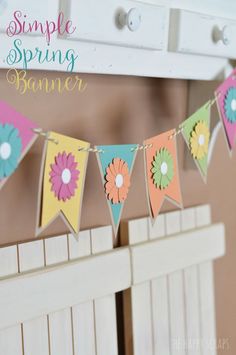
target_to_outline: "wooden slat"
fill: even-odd
[[[28,321],[23,324],[24,355],[36,355],[49,354],[48,324],[47,316],[43,316],[33,320]],[[24,272],[30,270],[36,269],[44,266],[45,261],[44,250],[44,244],[42,240],[28,243],[20,244],[18,248],[19,252],[19,266],[20,272]]]
[[[170,354],[170,329],[169,318],[168,295],[168,281],[166,276],[162,276],[152,281],[152,292],[153,322],[154,344],[154,354],[157,355],[165,354],[168,355]]]
[[[188,355],[201,355],[200,342],[200,308],[199,289],[198,266],[194,265],[184,270],[184,283],[185,299],[186,321],[186,349]],[[191,208],[181,211],[181,231],[187,231],[192,230],[196,227],[195,212],[195,208]]]
[[[214,280],[213,263],[210,261],[199,266],[200,289],[201,311],[201,341],[202,355],[216,355],[217,351],[216,348],[217,341],[216,343],[216,334],[215,311],[215,307],[214,284]]]
[[[152,297],[151,290],[151,286],[149,281],[145,281],[137,285],[132,286],[131,291],[124,292],[124,303],[126,307],[124,310],[124,317],[126,317],[126,312],[131,312],[132,316],[131,323],[125,321],[125,333],[126,349],[127,355],[132,355],[130,354],[139,355],[148,354],[152,355],[154,351],[152,321],[152,306],[151,301]],[[131,245],[148,241],[148,225],[149,221],[148,218],[141,219],[130,221],[127,226],[128,230],[122,233],[123,243],[128,243]],[[146,264],[146,258],[142,258],[143,269]],[[132,268],[134,274],[136,266],[132,261]],[[129,309],[129,304],[131,305],[131,309]],[[130,339],[132,339],[132,344],[130,340]]]
[[[216,355],[216,347],[213,345],[216,344],[215,306],[214,291],[214,283],[213,266],[213,262],[210,260],[206,262],[199,265],[199,274],[200,296],[200,307],[201,341],[201,355]],[[206,226],[211,223],[211,218],[210,207],[211,206],[207,205],[196,207],[196,223],[198,227]]]
[[[58,311],[54,313],[49,313],[49,326],[50,348],[50,355],[73,355],[73,346],[72,329],[71,308],[65,308],[64,310]],[[67,261],[69,257],[68,252],[68,243],[67,236],[60,236],[62,237],[52,238],[45,240],[45,247],[46,265],[52,265],[61,262]],[[55,298],[59,296],[60,295],[55,295]]]
[[[23,355],[22,338],[22,331],[21,326],[22,325],[18,324],[11,327],[4,329],[0,331],[0,354],[9,355]],[[9,247],[3,248],[0,249],[0,277],[9,276],[18,273],[18,266],[17,245]],[[2,316],[2,314],[0,311],[0,320]],[[3,306],[4,308],[4,303]]]
[[[5,328],[13,324],[19,323],[62,309],[96,298],[99,298],[128,288],[131,284],[130,256],[128,248],[121,249],[94,256],[60,264],[53,267],[47,267],[41,270],[0,281],[0,315],[0,329]],[[84,275],[86,275],[86,283],[84,283]]]
[[[74,355],[96,355],[95,340],[94,309],[94,305],[92,300],[72,307],[72,311],[74,346]],[[91,250],[90,231],[84,231],[80,232],[78,242],[73,235],[69,235],[69,254],[70,260],[81,258],[91,255]]]
[[[176,234],[170,237],[145,243],[139,245],[135,245],[130,247],[132,257],[133,269],[133,281],[135,284],[156,278],[160,276],[168,274],[205,261],[217,258],[223,255],[225,250],[224,241],[224,228],[223,224],[217,224],[204,228],[198,229],[180,234]],[[145,261],[145,268],[144,265],[144,259]]]
[[[116,310],[116,303],[115,294],[108,294],[107,296],[94,300],[95,323],[96,341],[96,355],[102,355],[106,354],[113,355],[117,355],[118,353],[117,331]],[[104,227],[91,230],[91,239],[92,253],[95,254],[101,253],[113,249],[113,238],[112,231],[111,227]],[[110,274],[109,280],[113,275],[111,269]],[[102,287],[102,285],[98,285],[98,287]]]
[[[166,355],[170,355],[170,331],[169,318],[168,295],[168,283],[167,276],[162,276],[158,278],[151,281],[152,304],[153,320],[153,327],[154,349],[154,355],[160,355],[164,354]],[[164,237],[166,233],[165,215],[163,214],[158,216],[154,224],[149,223],[149,238],[152,240],[158,239]]]
[[[168,276],[169,296],[170,318],[171,349],[171,355],[185,355],[185,343],[186,339],[185,318],[184,296],[183,279],[183,271],[174,271],[180,269],[175,267],[173,270],[173,273]],[[167,235],[175,234],[180,232],[180,212],[178,211],[166,213],[166,229]],[[174,244],[176,241],[173,236],[172,240],[172,244],[171,248],[173,253],[179,257],[178,250],[181,254],[181,250],[186,247],[184,243],[178,243],[179,249],[175,250]]]
[[[28,320],[93,299],[98,298],[127,289],[131,286],[131,272],[130,253],[132,254],[133,270],[133,285],[145,281],[165,275],[177,269],[182,269],[197,263],[219,257],[224,254],[224,230],[223,225],[219,224],[180,234],[164,239],[150,241],[134,246],[114,250],[47,268],[41,270],[19,275],[0,281],[0,325],[0,329]],[[141,228],[136,228],[138,234],[144,235]],[[84,275],[86,275],[86,283],[84,283]],[[82,283],[84,287],[80,288]]]

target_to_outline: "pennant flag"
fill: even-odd
[[[199,170],[204,181],[206,182],[207,177],[208,159],[208,153],[210,134],[210,121],[211,105],[211,101],[209,101],[199,109],[191,116],[181,124],[182,130],[182,134],[184,138],[192,156],[195,163]]]
[[[17,168],[20,162],[29,150],[37,138],[37,136],[32,130],[37,127],[34,123],[19,113],[14,109],[4,102],[0,101],[0,189]]]
[[[146,182],[149,205],[150,216],[155,220],[160,210],[164,200],[166,198],[178,206],[182,208],[182,199],[179,181],[176,143],[175,130],[171,130],[167,132],[144,141],[144,145],[148,145],[148,149],[144,150],[145,163],[146,167]]]
[[[131,176],[136,156],[137,150],[136,152],[137,145],[128,145],[99,146],[95,147],[98,151],[97,155],[98,163],[100,170],[105,193],[112,221],[114,232],[116,237],[118,229],[121,216],[124,204],[127,198],[131,182]]]
[[[44,152],[42,161],[39,194],[38,219],[36,231],[37,236],[40,233],[59,215],[61,216],[73,235],[77,238],[79,232],[82,201],[83,197],[84,185],[87,167],[89,143],[52,132],[50,132],[45,143]]]
[[[236,130],[236,68],[232,73],[217,89],[215,93],[219,114],[223,125],[229,151],[231,154],[235,142]]]

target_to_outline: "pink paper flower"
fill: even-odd
[[[75,195],[75,191],[77,187],[77,182],[79,177],[80,171],[76,169],[78,164],[75,160],[75,158],[72,153],[66,154],[66,152],[58,154],[55,158],[55,163],[50,165],[51,166],[51,170],[49,174],[50,176],[50,181],[52,185],[51,189],[60,202],[61,200],[65,201]]]

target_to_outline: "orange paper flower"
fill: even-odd
[[[130,185],[130,177],[128,165],[125,161],[119,158],[114,158],[112,162],[113,163],[110,163],[106,170],[106,174],[105,179],[106,179],[105,190],[108,200],[109,200],[114,204],[122,203],[126,200],[128,193]]]

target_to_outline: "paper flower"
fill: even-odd
[[[106,173],[105,180],[107,181],[105,184],[105,190],[108,200],[109,200],[114,204],[122,203],[126,200],[128,193],[130,185],[130,177],[128,165],[125,161],[119,158],[114,158],[112,162],[113,163],[110,163],[106,169]]]
[[[227,119],[230,123],[235,123],[236,121],[236,88],[232,87],[230,88],[229,88],[226,94],[224,99],[224,103],[225,115]]]
[[[77,181],[79,177],[80,172],[77,168],[77,163],[74,156],[71,153],[67,154],[64,152],[58,154],[55,158],[55,163],[50,165],[51,166],[51,170],[49,174],[50,175],[51,189],[60,202],[61,200],[65,201],[75,195],[75,191],[77,187]]]
[[[5,125],[0,124],[0,179],[6,178],[12,174],[16,170],[21,153],[22,149],[22,143],[20,135],[18,130],[13,125],[7,124],[3,124]]]
[[[153,174],[153,182],[156,187],[162,190],[168,187],[172,180],[174,175],[174,168],[173,159],[171,155],[167,149],[165,148],[161,148],[156,154],[154,158],[152,163],[153,167],[152,167],[151,171]]]
[[[206,156],[208,151],[209,140],[210,136],[210,132],[208,127],[204,121],[199,121],[194,128],[191,134],[190,143],[190,147],[192,156],[196,159],[199,160]]]

